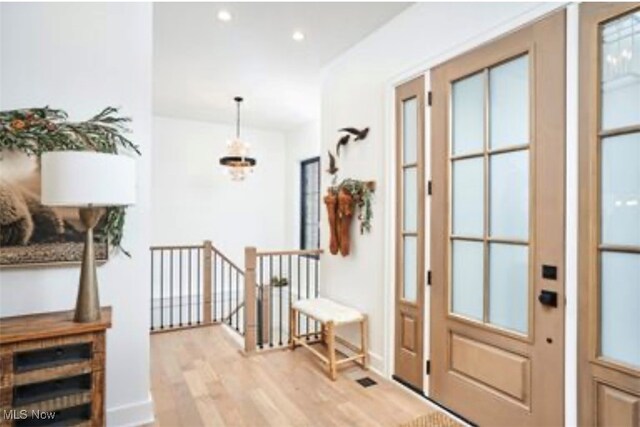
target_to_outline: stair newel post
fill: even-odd
[[[203,244],[203,313],[203,324],[212,324],[212,278],[213,280],[212,271],[212,256],[213,250],[212,241],[206,240]]]
[[[255,247],[245,247],[245,315],[244,319],[245,325],[245,344],[244,346],[245,352],[252,352],[256,350],[256,313],[257,309],[256,288],[256,278],[257,250]]]

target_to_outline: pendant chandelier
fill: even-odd
[[[236,129],[236,137],[228,142],[226,155],[220,158],[220,164],[226,167],[228,173],[233,181],[243,181],[249,174],[253,172],[253,168],[257,163],[255,158],[250,157],[249,153],[250,145],[240,140],[240,105],[243,100],[243,97],[234,97],[237,106]]]

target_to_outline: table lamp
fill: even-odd
[[[107,207],[132,205],[135,201],[135,163],[132,158],[121,155],[84,151],[56,151],[43,153],[41,157],[41,204],[54,207],[79,207],[80,220],[86,229],[85,243],[81,267],[80,280],[75,310],[74,321],[82,323],[100,320],[100,309],[95,259],[93,230]]]

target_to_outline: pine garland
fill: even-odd
[[[31,156],[40,157],[42,153],[50,151],[92,151],[117,154],[120,148],[140,154],[139,147],[123,135],[129,131],[130,118],[118,116],[118,108],[108,107],[87,121],[79,122],[68,121],[68,114],[62,110],[45,107],[3,111],[0,111],[0,152],[6,150],[16,150]],[[128,252],[121,247],[125,217],[125,207],[111,207],[107,209],[104,231],[100,238],[103,242],[109,242],[114,248],[118,248],[129,257]]]

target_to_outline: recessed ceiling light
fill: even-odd
[[[220,10],[217,15],[217,18],[221,21],[226,22],[231,20],[232,18],[232,16],[229,11],[225,10]]]
[[[300,31],[294,31],[292,35],[293,40],[297,41],[301,41],[305,39],[305,34]]]

